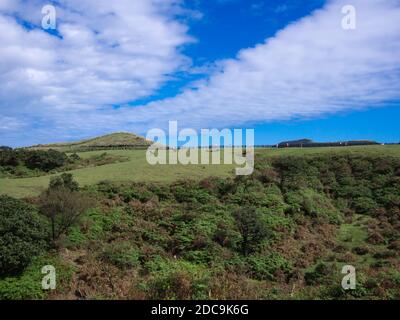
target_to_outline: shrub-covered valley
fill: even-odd
[[[52,179],[48,189],[39,196],[19,200],[6,195],[0,196],[0,299],[400,299],[400,157],[357,155],[342,153],[269,157],[257,156],[255,172],[249,177],[210,177],[199,180],[184,179],[168,183],[118,183],[105,180],[95,185],[78,186],[71,175],[65,173]],[[57,286],[55,290],[44,291],[41,287],[43,265],[54,265],[57,272]],[[353,265],[356,269],[357,285],[355,290],[344,290],[341,285],[343,265]]]

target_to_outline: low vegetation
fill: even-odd
[[[1,197],[2,205],[0,239],[22,239],[8,242],[8,248],[0,253],[1,263],[9,265],[0,280],[0,298],[12,298],[127,299],[400,299],[400,161],[399,157],[353,154],[349,153],[281,156],[257,155],[254,175],[246,177],[206,177],[198,179],[183,179],[166,182],[128,182],[104,181],[79,187],[71,176],[65,175],[53,180],[41,196],[28,199],[31,204],[8,197]],[[46,294],[36,288],[36,278],[40,272],[37,262],[56,265],[60,269],[61,279],[56,290]],[[94,199],[73,210],[77,214],[55,238],[51,234],[52,211],[70,218],[70,212],[59,204],[70,198],[79,202],[83,199]],[[346,291],[341,287],[343,265],[353,265],[357,271],[357,289]],[[34,231],[21,231],[22,226],[10,228],[16,222],[8,222],[16,208],[31,221],[34,214],[38,222],[28,227]],[[33,248],[27,247],[30,259],[20,259],[21,264],[11,264],[20,241],[30,242]],[[69,196],[64,198],[57,192],[62,189]],[[55,210],[48,210],[46,204],[55,205]]]
[[[39,215],[37,211],[33,206],[29,205],[22,201],[6,196],[0,196],[0,276],[17,274],[22,271],[27,267],[33,257],[38,255],[43,252],[47,244],[48,234],[46,230],[46,222],[44,218]]]
[[[111,155],[105,152],[94,155],[88,158],[81,158],[78,154],[74,153],[67,155],[66,153],[57,151],[52,149],[46,150],[38,150],[18,149],[4,148],[0,150],[0,177],[9,178],[15,178],[38,177],[48,175],[54,173],[80,169],[82,168],[99,166],[114,163],[127,161],[127,158],[123,156]]]

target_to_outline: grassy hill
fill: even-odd
[[[147,140],[143,137],[130,133],[114,133],[94,138],[70,143],[65,143],[43,144],[37,145],[27,148],[30,149],[41,150],[54,149],[58,151],[69,152],[81,151],[94,150],[104,149],[123,148],[144,148],[152,144],[152,141]]]

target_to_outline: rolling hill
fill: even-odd
[[[122,133],[115,133],[97,137],[90,139],[67,143],[41,144],[29,147],[26,149],[41,150],[54,149],[54,150],[66,152],[87,151],[107,149],[137,149],[146,148],[154,142],[147,140],[143,137],[130,133]]]

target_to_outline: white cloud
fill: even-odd
[[[152,127],[165,127],[169,120],[178,120],[184,127],[218,127],[299,117],[306,118],[353,108],[377,106],[400,98],[400,0],[352,0],[351,4],[357,8],[357,30],[341,29],[342,8],[348,1],[332,1],[324,8],[278,32],[276,36],[252,48],[241,50],[235,59],[221,61],[208,78],[177,96],[134,108],[124,107],[114,110],[108,105],[130,101],[150,94],[166,81],[167,77],[186,62],[176,48],[189,41],[184,25],[169,20],[168,5],[161,14],[147,1],[134,1],[137,6],[131,7],[124,1],[113,2],[81,1],[62,2],[68,8],[61,12],[65,19],[58,30],[65,38],[60,40],[38,31],[25,31],[10,17],[0,17],[0,38],[1,47],[0,58],[1,82],[5,84],[0,91],[0,111],[6,116],[41,124],[33,136],[38,141],[51,137],[93,135],[104,132],[125,130],[143,132]]]
[[[187,27],[173,19],[174,10],[179,3],[175,0],[135,0],[103,1],[93,0],[61,0],[56,7],[57,11],[57,30],[60,37],[52,35],[39,28],[42,17],[41,9],[45,1],[10,1],[0,0],[0,87],[0,113],[5,117],[15,117],[32,125],[36,118],[47,119],[50,127],[59,119],[68,124],[73,118],[80,118],[79,113],[84,110],[96,113],[99,109],[112,105],[124,103],[150,95],[169,79],[168,75],[187,66],[190,61],[180,53],[179,47],[191,41],[187,34]],[[22,21],[27,25],[32,24],[35,28],[27,28],[22,25]]]
[[[272,38],[254,48],[242,50],[235,59],[222,61],[223,69],[194,90],[189,90],[174,98],[152,103],[145,107],[128,113],[151,118],[158,114],[159,124],[165,119],[178,119],[186,125],[196,126],[223,126],[249,122],[288,119],[295,117],[311,117],[325,113],[331,113],[351,108],[360,108],[380,105],[384,102],[400,98],[400,12],[399,1],[372,0],[372,1],[353,0],[352,4],[357,8],[357,30],[342,30],[341,25],[342,16],[341,9],[347,1],[333,1],[323,9],[287,27]]]

